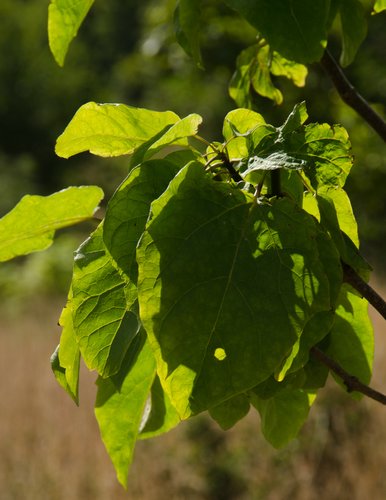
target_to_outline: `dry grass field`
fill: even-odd
[[[51,373],[49,358],[57,343],[60,331],[56,324],[61,305],[34,305],[18,312],[17,317],[3,313],[0,323],[0,500],[164,500],[200,499],[217,500],[237,499],[246,500],[312,500],[316,499],[343,500],[383,500],[386,496],[386,408],[368,400],[357,402],[340,393],[332,381],[319,399],[300,437],[284,450],[276,452],[260,438],[258,417],[252,412],[231,431],[224,433],[204,416],[184,424],[169,434],[154,440],[139,443],[129,478],[129,488],[126,493],[118,484],[111,465],[100,440],[92,408],[94,396],[94,375],[82,370],[81,405],[78,409],[56,383]],[[373,313],[376,330],[377,353],[373,386],[386,391],[386,328],[381,319]]]

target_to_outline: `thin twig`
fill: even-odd
[[[386,406],[386,395],[383,394],[360,382],[358,378],[349,374],[335,361],[318,348],[313,346],[310,351],[314,358],[315,358],[326,366],[340,378],[341,378],[346,387],[348,392],[356,391]]]
[[[320,62],[332,81],[343,101],[353,109],[377,132],[382,139],[386,142],[386,122],[369,104],[358,92],[347,78],[339,65],[332,56],[328,50],[326,50]]]
[[[368,284],[360,277],[352,267],[343,262],[342,263],[343,273],[343,277],[344,281],[352,286],[356,290],[360,293],[362,297],[366,298],[371,305],[381,314],[384,319],[386,319],[386,303],[384,299]]]

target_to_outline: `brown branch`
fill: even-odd
[[[368,284],[360,277],[352,267],[343,262],[342,263],[343,273],[343,277],[344,281],[352,286],[356,290],[360,293],[362,297],[366,298],[371,305],[381,314],[384,319],[386,319],[386,303],[384,299]]]
[[[358,113],[379,135],[386,143],[386,122],[368,103],[358,92],[347,78],[339,65],[328,51],[326,50],[320,62],[332,81],[343,101]]]
[[[313,357],[325,365],[341,379],[346,387],[348,392],[356,391],[386,406],[386,395],[383,394],[360,382],[358,378],[348,373],[335,361],[318,348],[313,346],[310,351]]]

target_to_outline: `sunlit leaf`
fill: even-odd
[[[223,131],[223,135],[226,141],[226,149],[230,160],[245,158],[252,154],[255,148],[265,137],[276,133],[275,127],[268,125],[260,114],[248,109],[239,108],[231,111],[224,117]]]
[[[54,353],[51,359],[52,368],[59,384],[64,388],[77,405],[79,402],[79,379],[80,353],[73,328],[72,315],[72,293],[70,293],[69,300],[60,317],[59,324],[63,328],[60,340],[60,344]]]
[[[347,193],[341,188],[320,187],[316,196],[306,193],[303,200],[303,208],[319,220],[331,236],[344,262],[352,267],[363,279],[368,280],[371,267],[360,254],[358,250],[359,243],[357,225]]]
[[[11,211],[0,219],[0,262],[8,260],[18,256],[46,249],[52,244],[55,233],[58,229],[74,225],[92,218],[94,213],[103,197],[103,191],[97,186],[85,186],[83,187],[71,187],[48,196],[26,195],[20,201]]]
[[[307,73],[307,69],[305,66],[286,59],[277,52],[270,49],[269,45],[263,43],[259,43],[249,47],[240,53],[237,59],[236,66],[236,71],[232,77],[229,88],[230,95],[240,107],[251,107],[252,103],[250,93],[251,87],[260,95],[268,98],[272,100],[277,104],[281,104],[283,100],[283,96],[279,89],[275,87],[270,75],[279,76],[283,76],[293,81],[296,86],[304,86]]]
[[[374,13],[378,13],[384,11],[382,10],[386,10],[386,0],[376,0],[373,9]]]
[[[120,380],[119,386],[113,378],[104,379],[100,377],[97,382],[98,390],[95,406],[95,413],[99,426],[102,439],[115,468],[118,479],[122,485],[127,486],[127,476],[139,430],[143,413],[155,375],[155,364],[153,355],[146,339],[146,335],[143,331],[137,337],[122,367],[122,372],[119,376]]]
[[[274,50],[273,54],[270,70],[274,76],[282,76],[292,81],[295,85],[299,87],[304,87],[308,71],[306,66],[287,59],[280,54]]]
[[[330,335],[330,340],[326,352],[342,367],[351,375],[356,376],[363,384],[369,384],[371,377],[374,352],[374,345],[373,328],[368,313],[368,304],[366,300],[355,293],[348,285],[343,285],[340,297],[339,306],[336,311],[336,319]],[[357,398],[359,394],[354,394]],[[340,378],[336,379],[340,382]]]
[[[144,159],[148,159],[161,149],[168,145],[181,145],[185,146],[189,144],[186,138],[196,135],[198,130],[198,126],[202,123],[202,117],[197,114],[191,114],[172,125],[157,141],[156,141],[150,145],[147,152],[144,157]]]
[[[51,0],[48,11],[48,30],[49,44],[51,51],[54,56],[57,63],[62,67],[70,44],[72,40],[77,34],[79,28],[92,5],[95,0]]]
[[[305,123],[308,118],[308,114],[305,102],[304,101],[295,105],[293,109],[282,126],[278,129],[281,137],[284,137],[285,135],[298,129]]]
[[[247,170],[245,170],[244,174],[247,175],[254,171],[259,170],[268,170],[268,171],[280,169],[296,170],[300,170],[305,167],[306,163],[303,159],[295,158],[290,156],[284,152],[275,152],[266,157],[253,156],[249,157],[247,165]]]
[[[256,55],[256,46],[251,46],[241,52],[237,58],[236,63],[236,70],[232,77],[229,86],[229,95],[236,103],[241,108],[252,108],[252,101],[250,93],[251,81],[251,73],[254,63]]]
[[[126,352],[139,330],[140,326],[138,319],[137,293],[135,284],[126,280],[118,271],[104,245],[102,237],[103,228],[101,224],[96,231],[77,250],[75,257],[72,285],[73,293],[73,325],[76,337],[83,359],[90,370],[96,369],[100,375],[104,377],[110,376],[118,372]]]
[[[141,424],[140,433],[138,436],[139,439],[147,439],[167,432],[177,425],[180,421],[179,415],[170,400],[170,399],[163,389],[157,376],[154,380],[151,390],[150,397],[148,401],[148,407],[145,407],[145,412]]]
[[[123,272],[136,284],[137,279],[136,246],[144,230],[149,214],[151,202],[160,196],[179,169],[176,165],[167,159],[150,160],[133,169],[115,193],[108,203],[103,229],[103,235],[104,243],[117,264],[118,268]]]
[[[276,144],[274,148],[282,148],[290,155],[296,158],[305,160],[306,164],[304,171],[306,175],[315,189],[322,187],[343,187],[352,166],[351,146],[347,132],[341,125],[333,125],[312,123],[291,134],[287,134],[283,139],[282,144]]]
[[[172,125],[179,121],[179,117],[171,111],[161,112],[127,106],[122,104],[99,104],[91,102],[80,107],[62,134],[57,140],[56,153],[60,156],[66,158],[81,152],[88,151],[96,155],[105,157],[132,154],[136,148],[161,132],[165,132]]]

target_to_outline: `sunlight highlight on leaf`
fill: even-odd
[[[46,249],[52,244],[55,233],[58,229],[74,225],[92,218],[103,196],[103,191],[97,186],[84,186],[82,187],[70,187],[46,197],[35,195],[26,195],[21,200],[10,212],[0,219],[0,262],[8,260],[18,256]]]
[[[52,53],[59,66],[63,66],[69,46],[72,40],[77,34],[79,28],[95,0],[51,0],[48,12],[48,29],[49,45]]]

